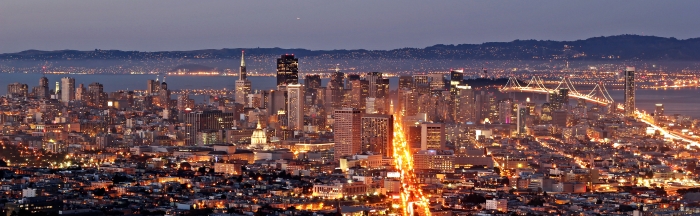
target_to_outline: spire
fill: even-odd
[[[242,50],[241,63],[241,67],[245,67],[246,65],[245,66],[244,54],[244,50]]]
[[[240,72],[239,76],[239,80],[246,80],[247,78],[246,68],[245,61],[244,56],[245,58],[244,51],[245,50],[242,50],[241,61]]]
[[[340,71],[339,66],[339,64],[336,64],[335,73],[336,71],[336,73]]]
[[[257,125],[256,129],[258,130],[262,129],[261,126],[260,120],[260,116],[258,116]]]

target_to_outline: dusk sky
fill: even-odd
[[[625,34],[653,35],[683,39],[700,37],[698,25],[700,0],[646,1],[429,1],[421,0],[385,1],[229,1],[95,1],[75,0],[47,1],[23,0],[19,1],[4,1],[0,6],[0,53],[15,52],[30,49],[50,50],[69,49],[85,50],[100,49],[112,49],[150,51],[266,47],[321,49],[389,49],[407,47],[424,47],[436,44],[453,44],[510,41],[517,39],[574,40],[592,37]]]

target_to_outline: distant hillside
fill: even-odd
[[[436,45],[424,48],[406,48],[390,50],[321,50],[266,48],[245,48],[246,54],[251,57],[259,56],[268,57],[284,54],[295,54],[301,58],[324,59],[449,59],[472,60],[540,60],[560,59],[581,60],[684,60],[696,61],[700,59],[700,38],[682,39],[633,35],[618,35],[620,36],[596,37],[583,40],[569,41],[517,40],[510,42],[492,42],[480,44]],[[80,60],[84,59],[107,60],[154,60],[177,59],[228,59],[240,57],[241,48],[233,49],[215,49],[184,51],[145,52],[133,51],[107,50],[80,51],[72,50],[47,51],[29,50],[16,53],[0,54],[0,59],[5,60]]]

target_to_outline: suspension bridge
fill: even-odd
[[[557,87],[553,88],[547,88],[544,81],[540,78],[534,75],[527,84],[523,86],[515,77],[510,77],[507,83],[499,91],[506,93],[518,92],[533,93],[548,94],[554,91],[557,91],[562,88],[568,88],[569,90],[568,96],[573,98],[586,100],[587,101],[602,105],[614,104],[614,100],[610,95],[604,84],[601,82],[597,83],[591,91],[587,93],[578,92],[569,77],[563,77],[558,83]],[[700,147],[700,143],[698,138],[665,129],[662,126],[655,124],[650,116],[645,112],[636,109],[635,114],[638,120],[645,123],[659,132],[668,138],[684,141],[684,142],[688,143],[686,148],[690,148],[691,146]],[[623,104],[618,104],[615,108],[619,110],[624,110],[625,108]]]
[[[499,91],[508,93],[515,92],[538,93],[547,94],[565,87],[569,89],[568,96],[573,98],[580,99],[599,104],[606,105],[614,103],[614,99],[610,95],[604,84],[601,82],[596,83],[593,89],[587,93],[583,93],[577,90],[571,80],[567,77],[563,77],[558,83],[557,87],[553,88],[547,88],[544,81],[540,77],[534,76],[525,85],[521,84],[516,77],[510,77],[507,83]]]

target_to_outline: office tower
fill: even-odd
[[[365,80],[369,81],[368,82],[369,92],[368,97],[377,98],[379,98],[380,94],[385,94],[382,92],[383,93],[378,93],[379,89],[381,88],[380,86],[383,82],[383,76],[381,72],[371,72],[366,75]]]
[[[169,109],[170,107],[170,103],[171,93],[169,89],[168,88],[167,84],[164,78],[164,82],[161,83],[159,90],[159,99],[161,107],[165,109]]]
[[[417,152],[413,155],[414,161],[414,169],[419,170],[433,170],[437,171],[441,173],[453,173],[455,170],[454,164],[455,158],[454,152],[450,150],[422,150]]]
[[[277,59],[277,85],[286,84],[294,84],[298,83],[298,60],[293,54],[291,55],[286,54],[281,56],[281,57]]]
[[[462,83],[464,79],[464,74],[463,70],[451,70],[450,73],[450,89],[454,88],[458,85],[462,84]]]
[[[518,136],[521,137],[525,135],[526,133],[526,125],[528,113],[528,109],[525,105],[518,104],[517,107],[517,114],[516,131]]]
[[[560,88],[559,91],[559,93],[557,97],[557,103],[559,104],[559,108],[562,109],[567,110],[569,105],[569,89],[567,88]]]
[[[512,123],[511,119],[513,112],[513,104],[512,99],[508,98],[507,99],[503,99],[499,101],[498,106],[498,117],[499,117],[498,121],[501,123],[508,124]]]
[[[419,111],[418,107],[419,108],[418,104],[419,96],[417,92],[413,90],[409,90],[405,91],[402,91],[399,100],[401,101],[402,107],[402,111],[404,114],[404,116],[411,116],[416,115]]]
[[[70,77],[63,77],[61,80],[61,101],[65,103],[75,100],[75,79]]]
[[[445,129],[443,123],[421,123],[421,150],[441,150],[445,149]]]
[[[421,149],[422,126],[419,124],[411,124],[404,127],[406,132],[406,138],[407,146],[411,149],[411,153]]]
[[[624,79],[625,83],[624,88],[625,88],[624,97],[624,112],[626,116],[630,117],[634,117],[635,113],[635,67],[626,67],[624,74]]]
[[[80,83],[76,89],[76,100],[81,100],[79,101],[86,100],[89,96],[85,94],[87,94],[87,91],[82,83],[81,84]]]
[[[413,78],[413,89],[417,91],[418,94],[429,94],[431,90],[430,84],[433,78],[426,75],[414,75]]]
[[[286,86],[278,86],[278,90],[271,90],[268,97],[267,98],[266,103],[267,107],[266,107],[269,116],[276,115],[281,110],[285,111],[285,116],[286,114],[287,105],[286,98],[287,93],[286,88]],[[284,121],[285,123],[287,119],[285,117]],[[285,126],[286,128],[286,123]]]
[[[320,88],[321,86],[321,79],[320,75],[316,74],[308,74],[310,75],[306,75],[305,78],[304,84],[307,89],[313,89]]]
[[[248,94],[247,97],[247,103],[246,107],[253,108],[255,108],[266,109],[267,105],[267,100],[270,94],[270,91],[256,91],[256,92]]]
[[[411,76],[405,75],[401,75],[399,78],[399,89],[412,89],[413,87],[413,77]]]
[[[28,85],[17,82],[15,83],[8,84],[8,86],[7,95],[13,97],[27,97],[28,95]]]
[[[382,78],[377,81],[377,90],[376,97],[379,98],[386,98],[389,96],[390,86],[390,82],[388,78]]]
[[[664,108],[663,104],[655,104],[654,117],[655,121],[659,121],[664,115]]]
[[[453,120],[460,123],[472,122],[476,120],[475,116],[475,112],[474,93],[471,86],[465,85],[458,85],[454,87],[455,91],[454,100],[454,107],[452,115]]]
[[[190,109],[194,107],[194,100],[189,98],[189,94],[186,92],[182,94],[180,94],[177,98],[177,109],[180,113],[184,113],[188,108]]]
[[[85,96],[84,100],[86,100],[88,105],[91,106],[98,107],[102,107],[106,106],[107,100],[106,94],[103,90],[103,85],[99,83],[95,82],[96,83],[92,83],[88,86],[88,90],[86,95],[83,96]]]
[[[248,104],[246,100],[247,95],[250,94],[251,90],[251,82],[247,79],[247,75],[244,57],[244,51],[242,51],[241,62],[239,74],[239,78],[235,83],[235,102],[241,104],[245,106]]]
[[[44,77],[41,77],[39,81],[39,87],[37,93],[38,98],[45,99],[51,98],[50,97],[49,86],[49,82],[48,78]]]
[[[352,97],[351,107],[356,108],[361,110],[365,110],[366,106],[366,102],[365,98],[369,98],[369,82],[366,80],[355,79],[357,80],[352,80],[350,83],[352,88],[351,91],[351,99]]]
[[[287,87],[287,119],[288,129],[292,130],[299,131],[303,130],[304,122],[304,102],[303,85],[299,84],[288,84]]]
[[[201,111],[199,112],[187,113],[184,118],[185,130],[185,143],[190,146],[197,145],[197,133],[203,131],[214,131],[230,129],[234,128],[236,121],[236,117],[234,113],[224,113],[220,111]]]
[[[161,83],[157,81],[159,80],[147,80],[147,84],[146,95],[155,95],[159,94],[160,84]]]
[[[361,153],[362,150],[361,145],[362,142],[361,137],[361,111],[353,108],[344,108],[340,109],[336,109],[333,114],[334,122],[333,126],[335,146],[334,147],[335,153],[334,157],[337,161],[342,157]]]
[[[386,157],[393,157],[393,128],[394,120],[392,115],[368,114],[361,117],[361,126],[362,152],[371,152],[382,155]]]
[[[332,109],[336,109],[342,107],[344,95],[345,83],[344,85],[345,79],[345,74],[339,71],[339,68],[336,67],[336,73],[332,74],[326,89],[327,93],[326,94],[327,99],[325,101],[327,104],[327,111],[332,113]]]

